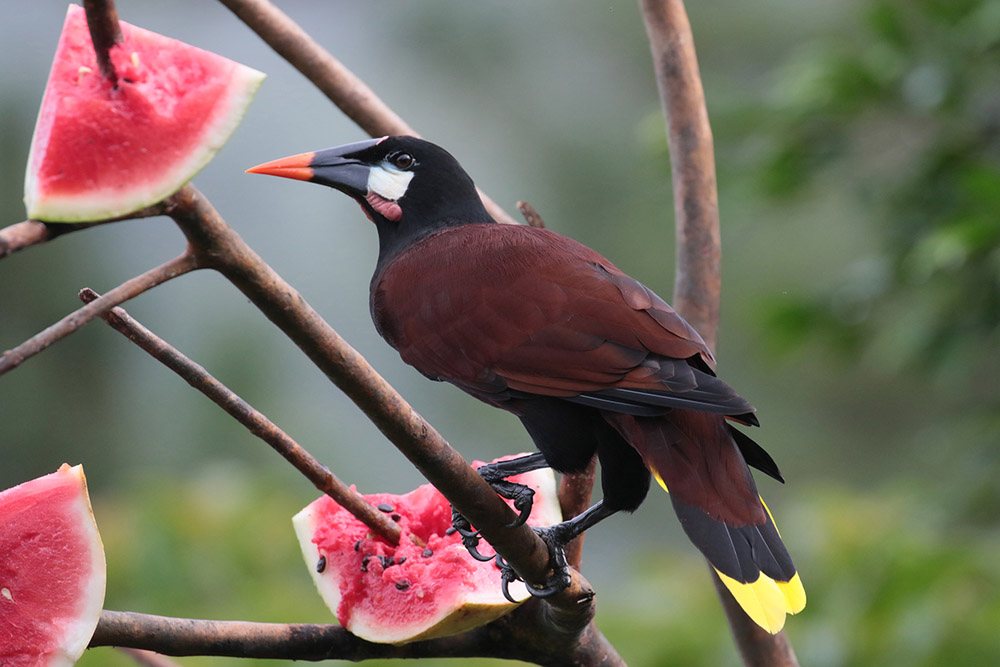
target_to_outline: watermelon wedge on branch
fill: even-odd
[[[364,495],[367,500],[398,522],[403,531],[398,547],[377,536],[328,496],[322,496],[293,517],[293,523],[309,571],[322,597],[343,627],[358,637],[374,642],[399,644],[445,636],[469,630],[499,618],[519,606],[502,596],[500,571],[492,561],[482,562],[472,558],[451,526],[451,506],[442,494],[429,483],[403,495],[383,493]],[[535,490],[534,501],[528,523],[534,526],[554,525],[562,520],[554,476],[548,468],[508,478]],[[509,586],[514,597],[523,601],[529,595],[520,581]]]
[[[82,466],[71,467],[64,464],[57,472],[29,481],[0,493],[0,664],[4,667],[65,667],[74,664],[87,647],[96,628],[104,602],[106,575],[105,554],[92,511]]]
[[[209,162],[235,129],[264,77],[262,73],[223,57],[120,21],[123,41],[111,47],[109,54],[117,76],[117,87],[100,73],[83,8],[71,4],[68,10],[33,135],[25,179],[25,200],[28,218],[52,222],[83,222],[120,217],[158,203],[178,190]]]

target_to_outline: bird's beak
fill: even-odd
[[[285,177],[329,186],[355,197],[365,197],[368,191],[369,165],[352,156],[375,145],[383,139],[374,139],[340,146],[320,151],[304,153],[261,164],[246,170],[246,173],[263,174]]]

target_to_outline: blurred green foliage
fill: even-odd
[[[882,0],[863,7],[857,33],[807,46],[781,70],[759,118],[769,140],[759,171],[759,190],[774,198],[806,197],[825,187],[845,191],[858,200],[878,240],[822,292],[798,299],[782,299],[767,310],[768,326],[782,334],[774,342],[783,347],[820,338],[846,354],[892,370],[906,369],[926,378],[958,368],[966,380],[1000,371],[1000,86],[1000,4],[990,0]],[[976,383],[976,397],[995,408],[1000,400],[1000,382],[986,388]]]

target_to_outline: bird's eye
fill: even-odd
[[[413,156],[405,152],[394,155],[391,159],[392,164],[397,168],[402,170],[406,170],[413,166],[415,162]]]

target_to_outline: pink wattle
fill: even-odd
[[[402,216],[402,211],[400,206],[395,202],[386,199],[374,192],[369,191],[365,198],[373,209],[389,221],[398,222]]]

